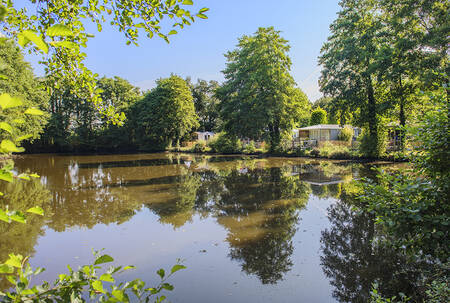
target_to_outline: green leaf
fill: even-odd
[[[20,211],[17,211],[13,212],[10,216],[11,220],[21,223],[26,223],[26,219],[25,215],[21,212]]]
[[[8,182],[12,182],[13,180],[13,173],[9,171],[4,170],[0,170],[0,180],[3,180]]]
[[[10,133],[12,133],[13,129],[12,130],[12,126],[5,122],[0,122],[0,128]]]
[[[17,178],[19,178],[23,180],[30,180],[29,176],[27,174],[23,173],[17,176]]]
[[[13,122],[17,124],[24,124],[25,122],[25,120],[23,119],[17,118],[19,119],[14,119]]]
[[[26,212],[31,213],[37,214],[42,216],[44,215],[44,211],[41,207],[37,206],[35,206],[33,207],[28,209]]]
[[[161,278],[162,280],[164,278],[165,274],[165,273],[164,269],[159,269],[157,272],[157,273]]]
[[[203,8],[199,10],[199,13],[203,13],[209,11],[209,8]]]
[[[179,33],[175,30],[171,30],[168,34],[169,35],[173,35]]]
[[[36,268],[35,272],[34,270],[34,275],[37,275],[45,271],[45,268],[37,267],[39,268]]]
[[[18,40],[18,44],[23,47],[24,47],[31,41],[21,33],[20,32],[17,36]]]
[[[123,271],[131,269],[135,269],[136,267],[132,265],[128,265],[130,266],[125,266],[123,269]]]
[[[79,45],[77,43],[68,41],[54,41],[50,42],[50,44],[56,47],[62,47],[70,49],[79,49]]]
[[[198,13],[196,16],[199,18],[203,19],[207,19],[209,18],[205,15],[201,13]]]
[[[23,256],[21,255],[9,254],[9,258],[8,259],[5,263],[6,264],[17,268],[21,268],[23,259]]]
[[[14,107],[20,106],[23,104],[21,100],[18,98],[14,98],[9,95],[10,94],[4,93],[0,95],[0,106],[1,106],[3,110]]]
[[[183,0],[182,4],[185,5],[193,5],[193,1],[191,0]]]
[[[10,274],[14,272],[14,267],[10,265],[6,264],[0,264],[0,274]]]
[[[161,286],[162,288],[167,290],[172,291],[174,288],[174,286],[168,283],[163,283]]]
[[[43,115],[44,113],[44,112],[38,109],[34,108],[29,108],[23,113],[31,115]]]
[[[95,260],[94,265],[95,265],[111,262],[115,260],[111,257],[112,256],[107,255],[103,255],[99,257]]]
[[[63,281],[69,278],[70,277],[66,274],[59,274],[59,276],[58,276],[60,281]]]
[[[172,274],[179,270],[187,268],[186,267],[186,266],[178,264],[177,264],[173,266],[171,270],[171,272]]]
[[[105,290],[103,289],[103,285],[101,281],[99,280],[97,280],[92,283],[92,285],[93,289],[99,292],[104,293],[105,293]]]
[[[41,50],[45,53],[48,53],[48,46],[42,38],[32,31],[30,30],[26,30],[21,33],[21,35],[22,35],[27,39],[35,44],[37,48]]]
[[[11,220],[10,219],[6,212],[4,210],[0,209],[0,220],[1,220],[5,222],[10,223]]]
[[[21,136],[16,139],[16,142],[20,142],[21,141],[26,140],[32,137],[32,135],[28,134],[26,135]]]
[[[70,28],[68,26],[60,24],[56,24],[47,29],[46,34],[51,37],[58,36],[62,37],[73,36],[74,34]]]
[[[115,289],[117,290],[113,290],[111,293],[113,296],[122,302],[129,302],[128,296],[126,294],[123,290]]]
[[[26,289],[22,291],[21,294],[22,295],[33,295],[34,293],[32,289]]]
[[[115,281],[111,274],[104,274],[100,276],[100,280],[107,282],[111,282],[114,283]]]
[[[2,140],[2,142],[0,144],[0,148],[5,151],[8,152],[21,152],[22,150],[23,149],[19,149],[12,141],[5,139],[7,140]]]

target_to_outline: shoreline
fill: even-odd
[[[196,155],[225,156],[256,156],[260,158],[278,157],[285,158],[298,158],[322,160],[327,160],[346,161],[356,163],[406,163],[411,161],[408,159],[394,159],[390,157],[374,158],[350,157],[333,158],[317,156],[308,156],[306,155],[298,156],[294,154],[282,153],[265,153],[261,152],[251,153],[224,153],[202,152],[195,152],[187,150],[164,150],[162,151],[130,151],[108,152],[41,152],[43,153],[36,152],[13,154],[7,157],[0,158],[0,161],[4,161],[9,159],[20,158],[21,156],[32,155],[44,155],[48,154],[62,156],[96,156],[119,155],[144,154],[171,153],[198,154]]]

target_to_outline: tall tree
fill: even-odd
[[[308,104],[306,96],[296,87],[293,79],[289,72],[291,65],[291,60],[287,54],[290,48],[287,41],[280,36],[280,32],[271,27],[267,28],[261,28],[253,35],[240,38],[236,49],[225,54],[228,61],[226,68],[223,72],[226,80],[222,87],[218,89],[218,96],[221,101],[221,114],[223,118],[225,130],[230,134],[255,139],[268,138],[272,151],[277,148],[283,131],[289,131],[300,118],[303,110]]]
[[[65,82],[60,84],[58,89],[52,90],[48,111],[51,115],[49,123],[46,127],[41,140],[35,145],[30,147],[34,150],[42,151],[49,148],[53,151],[71,151],[76,150],[95,151],[98,147],[104,150],[113,149],[126,145],[124,141],[128,141],[129,139],[124,129],[119,126],[108,123],[108,119],[97,112],[93,104],[88,102],[89,94],[85,91],[73,91],[69,85]],[[109,78],[103,77],[98,81],[97,86],[100,90],[99,93],[103,101],[107,106],[111,106],[123,112],[127,111],[128,107],[138,100],[141,95],[139,89],[130,84],[128,81],[119,77]]]
[[[337,19],[330,25],[331,35],[322,48],[319,62],[323,67],[322,74],[319,82],[322,92],[338,100],[345,101],[348,107],[360,108],[359,124],[368,126],[372,150],[368,156],[378,156],[380,151],[378,149],[378,116],[379,110],[376,98],[375,87],[377,64],[376,56],[378,49],[378,36],[381,24],[378,17],[373,13],[373,1],[367,0],[344,0],[340,2],[342,8]]]
[[[156,80],[157,86],[131,109],[135,120],[130,122],[136,128],[136,139],[142,143],[148,140],[160,143],[160,148],[171,147],[174,139],[178,147],[182,137],[195,128],[199,127],[198,117],[195,111],[192,94],[185,80],[173,74],[170,78]]]
[[[42,110],[47,107],[49,96],[42,87],[42,83],[35,77],[29,64],[24,59],[22,53],[13,41],[5,38],[0,38],[0,72],[4,75],[0,81],[0,92],[10,94],[10,95],[21,99],[22,103],[27,107],[34,107]],[[18,133],[14,134],[18,137],[25,135],[30,135],[31,140],[39,138],[41,132],[47,121],[48,115],[34,116],[28,116],[16,107],[5,110],[0,110],[0,121],[16,126],[14,128]]]
[[[400,126],[405,127],[408,114],[412,113],[420,99],[415,92],[419,89],[424,90],[436,89],[436,83],[446,83],[448,78],[442,76],[448,68],[448,58],[447,53],[449,40],[448,35],[449,26],[448,15],[450,5],[448,1],[438,0],[421,0],[417,1],[383,0],[378,3],[377,8],[381,13],[381,18],[383,26],[383,37],[380,49],[380,61],[379,80],[384,82],[388,92],[387,105],[397,113]],[[404,145],[404,133],[401,129],[400,141],[402,148]]]
[[[204,80],[198,79],[197,84],[192,84],[188,81],[190,85],[192,92],[195,108],[197,114],[199,118],[199,126],[198,130],[203,131],[215,131],[219,129],[221,123],[219,115],[219,99],[215,96],[215,92],[219,86],[218,81],[210,81],[208,82]]]

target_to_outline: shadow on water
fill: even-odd
[[[416,288],[420,283],[424,272],[433,265],[423,261],[412,261],[404,254],[384,245],[380,240],[384,237],[375,223],[374,217],[369,213],[356,211],[353,206],[357,204],[358,189],[354,183],[348,183],[343,185],[338,201],[328,208],[328,217],[332,226],[321,232],[322,255],[321,259],[322,269],[334,287],[333,297],[340,302],[370,302],[370,292],[374,283],[378,284],[380,292],[386,297],[399,296],[400,291],[412,298],[412,302],[423,302],[423,290]],[[366,175],[373,175],[372,171],[365,170]]]

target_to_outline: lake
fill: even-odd
[[[170,280],[176,289],[166,295],[173,302],[366,302],[372,283],[380,280],[393,293],[413,287],[410,283],[414,270],[405,266],[402,258],[389,250],[376,248],[371,244],[377,229],[370,215],[358,213],[352,209],[353,180],[374,174],[369,166],[348,162],[293,158],[264,158],[233,156],[210,156],[189,154],[160,153],[152,154],[81,156],[49,155],[24,155],[16,159],[16,171],[36,172],[42,178],[1,186],[11,209],[26,209],[38,204],[45,210],[45,216],[29,215],[27,224],[0,222],[0,261],[5,260],[9,252],[31,256],[30,264],[47,268],[34,282],[53,281],[59,273],[67,273],[67,263],[74,267],[92,262],[92,248],[114,256],[115,264],[134,265],[138,268],[123,274],[119,278],[129,280],[139,277],[154,285],[158,282],[157,269],[162,268],[169,270],[180,258],[187,269],[177,272]],[[0,279],[0,288],[7,288],[7,282]],[[393,279],[393,272],[407,272]]]

